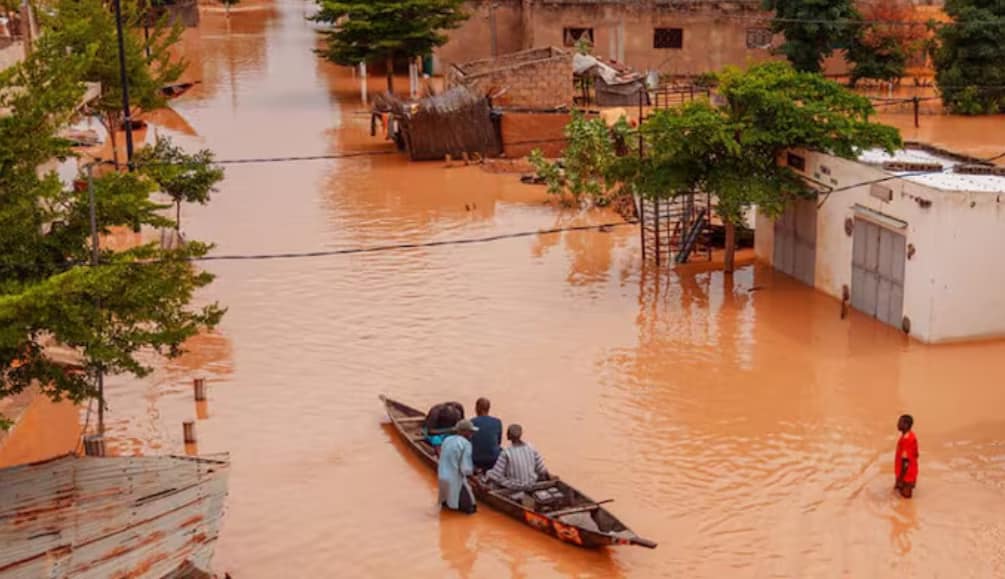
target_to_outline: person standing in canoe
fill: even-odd
[[[489,416],[490,402],[487,398],[479,398],[475,405],[476,417],[471,420],[478,430],[471,439],[473,451],[472,455],[475,468],[480,471],[488,471],[493,467],[500,453],[500,445],[502,441],[502,423],[498,418]]]
[[[901,434],[897,446],[894,467],[896,479],[895,488],[904,498],[911,498],[916,484],[919,469],[918,464],[918,441],[912,430],[914,421],[912,416],[907,414],[900,416],[897,426]]]
[[[472,460],[472,447],[470,439],[479,429],[466,419],[458,422],[455,427],[455,433],[447,437],[441,444],[438,465],[439,501],[442,507],[463,512],[467,514],[472,514],[477,510],[474,495],[466,478],[474,473],[474,466]]]

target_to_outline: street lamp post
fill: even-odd
[[[120,80],[122,87],[122,96],[124,119],[124,126],[126,141],[127,164],[131,171],[133,152],[132,126],[129,99],[125,49],[120,0],[113,0],[117,31],[120,76]]]

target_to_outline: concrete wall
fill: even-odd
[[[521,2],[517,0],[469,0],[464,7],[470,17],[457,29],[448,32],[449,42],[435,51],[438,67],[434,72],[442,75],[450,65],[516,52],[524,48],[521,18]],[[494,14],[496,26],[497,55],[493,55],[491,49],[490,4],[495,4]]]
[[[24,59],[24,43],[21,41],[13,41],[9,39],[0,39],[0,71],[4,70]]]
[[[663,4],[611,2],[579,3],[571,2],[549,3],[542,2],[534,4],[532,20],[534,46],[563,45],[563,28],[594,28],[594,54],[609,58],[616,58],[639,70],[654,70],[673,75],[690,75],[716,70],[728,65],[740,65],[768,59],[770,55],[768,49],[747,49],[747,27],[764,27],[753,24],[748,18],[758,14],[744,7],[744,3],[696,2],[671,5]],[[653,46],[655,28],[682,28],[684,46],[680,49],[658,49]]]
[[[911,336],[926,342],[937,342],[1005,335],[1005,268],[1000,267],[995,249],[1005,246],[1005,208],[1001,205],[1004,194],[939,191],[904,179],[883,183],[893,190],[893,199],[888,202],[872,197],[869,185],[835,193],[828,198],[821,197],[817,218],[816,273],[814,287],[840,300],[843,285],[851,286],[853,238],[845,232],[844,221],[857,215],[853,208],[857,204],[907,223],[906,242],[916,250],[906,263],[903,312],[911,321]],[[889,176],[877,167],[810,152],[806,156],[806,174],[835,188]],[[756,225],[755,250],[759,260],[771,263],[773,254],[773,221],[759,214]],[[831,170],[829,176],[820,170],[822,166]],[[919,200],[931,201],[927,209]]]

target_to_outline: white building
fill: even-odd
[[[996,251],[1005,246],[1005,169],[923,145],[911,145],[891,156],[881,151],[866,151],[857,162],[815,152],[794,151],[783,161],[815,185],[819,192],[816,199],[796,202],[776,221],[757,216],[755,248],[758,258],[834,297],[848,300],[852,307],[896,327],[927,343],[1005,336],[1005,270]]]

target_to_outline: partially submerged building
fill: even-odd
[[[379,95],[376,105],[377,109],[388,112],[393,127],[392,132],[400,147],[408,152],[411,159],[417,161],[443,159],[448,156],[459,158],[465,155],[496,156],[501,150],[497,127],[493,119],[488,99],[485,95],[462,85],[451,88],[442,94],[414,101],[404,101],[387,94]]]
[[[571,50],[583,41],[593,46],[593,54],[626,64],[638,70],[658,70],[667,74],[686,76],[719,69],[727,65],[742,65],[771,58],[770,50],[780,39],[771,32],[767,12],[763,12],[761,0],[654,0],[647,2],[632,0],[470,0],[465,6],[471,17],[458,29],[450,32],[448,43],[435,51],[440,72],[445,72],[451,64],[496,56],[537,47],[556,46]]]
[[[915,143],[891,156],[882,151],[865,151],[858,160],[848,160],[817,152],[793,151],[783,161],[819,190],[816,198],[793,203],[779,220],[757,216],[755,246],[758,257],[778,269],[834,297],[847,300],[851,307],[929,343],[1005,335],[1005,270],[998,266],[997,248],[1005,246],[1005,169],[982,161]]]

